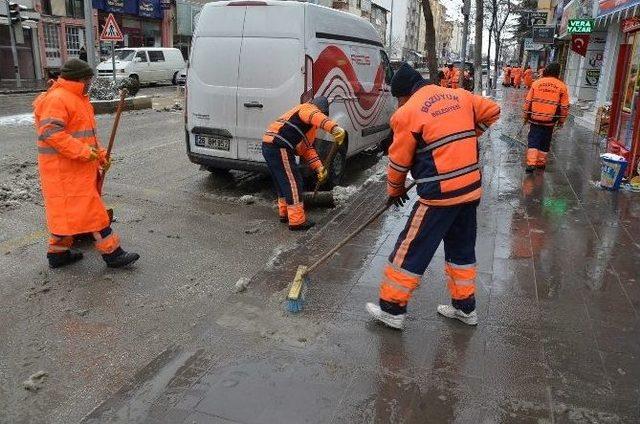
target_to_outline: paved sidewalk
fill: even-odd
[[[591,134],[570,124],[556,135],[547,172],[525,175],[522,163],[523,147],[500,140],[501,131],[516,133],[523,93],[508,91],[502,102],[504,119],[482,139],[485,194],[479,210],[478,262],[480,271],[477,296],[480,324],[474,329],[436,315],[437,303],[448,303],[441,249],[426,273],[410,307],[406,331],[392,331],[369,320],[363,304],[376,299],[381,270],[412,205],[386,214],[313,275],[304,312],[294,316],[284,313],[282,302],[297,265],[318,257],[363,221],[384,201],[384,182],[372,182],[329,222],[253,278],[248,292],[231,295],[223,309],[214,311],[193,329],[202,335],[199,346],[173,346],[132,379],[131,384],[95,410],[84,422],[207,423],[559,423],[637,423],[640,419],[640,198],[637,194],[603,192],[593,187],[599,171],[597,146],[591,143]]]

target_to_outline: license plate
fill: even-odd
[[[195,137],[195,145],[199,147],[208,148],[217,150],[228,151],[230,150],[230,139],[212,136],[196,134]]]

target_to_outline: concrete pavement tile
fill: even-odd
[[[637,365],[640,363],[640,355],[634,354],[606,352],[602,351],[600,353],[602,357],[605,369],[613,391],[621,397],[632,399],[633,397],[640,398],[640,366]]]
[[[212,415],[199,412],[191,412],[180,424],[245,424],[238,421],[234,421]],[[174,421],[174,423],[178,423],[178,421]]]
[[[636,355],[640,355],[640,325],[635,322],[628,322],[623,325],[610,325],[603,323],[594,321],[592,324],[599,349],[606,352],[623,353]]]
[[[492,297],[508,297],[532,299],[536,299],[536,277],[533,264],[530,259],[511,259],[495,258],[493,262],[493,274],[490,284]]]

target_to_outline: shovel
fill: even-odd
[[[106,157],[108,161],[111,157],[111,153],[114,145],[115,140],[115,136],[118,128],[120,119],[124,105],[125,99],[128,93],[125,87],[120,92],[120,97],[116,112],[115,118],[113,123],[107,150]],[[103,194],[102,193],[103,186],[106,174],[106,169],[99,175],[98,182],[98,190],[99,194]],[[113,209],[108,207],[107,212],[111,223],[113,220]]]

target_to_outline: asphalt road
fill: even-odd
[[[27,120],[0,127],[0,274],[0,423],[65,423],[76,422],[130,380],[135,371],[172,344],[188,344],[192,336],[191,330],[210,310],[222,307],[238,279],[251,276],[281,250],[295,245],[300,235],[289,232],[277,219],[268,177],[256,174],[235,172],[225,177],[214,176],[190,163],[185,154],[182,112],[149,110],[125,113],[122,118],[113,165],[105,186],[105,202],[114,208],[117,221],[113,227],[121,236],[123,248],[141,253],[141,258],[132,269],[109,271],[90,244],[81,245],[86,257],[81,262],[63,270],[49,271],[45,257],[47,236],[37,174],[33,127]],[[372,171],[365,171],[376,159],[361,158],[347,181],[354,184],[367,177]],[[22,382],[39,370],[47,373],[41,389],[36,392],[24,390]],[[113,116],[98,116],[100,138],[107,140]],[[21,95],[5,115],[23,112],[26,101]],[[323,220],[329,211],[311,211],[312,219]],[[174,92],[173,86],[154,89],[168,95]],[[253,195],[247,202],[240,197],[247,194]]]

